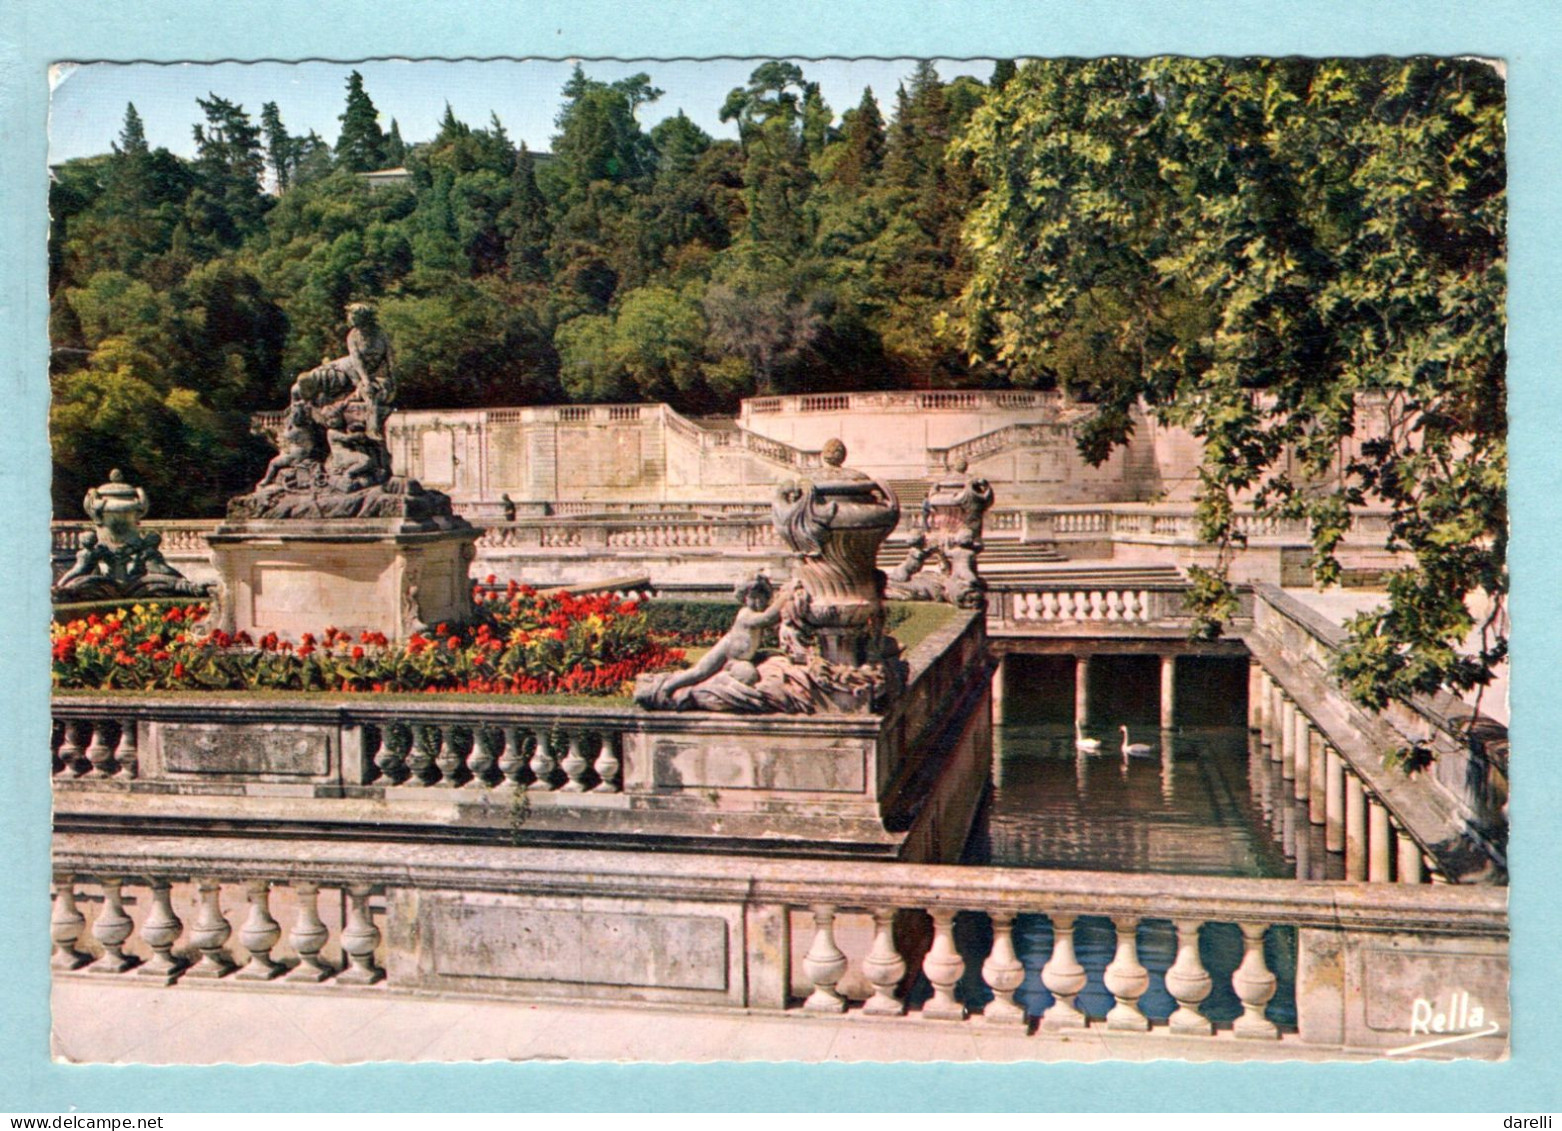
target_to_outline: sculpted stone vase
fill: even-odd
[[[856,665],[878,658],[872,654],[881,631],[883,578],[875,565],[879,548],[899,521],[900,507],[894,492],[886,485],[858,471],[844,467],[845,446],[834,439],[822,451],[824,467],[816,480],[785,484],[778,492],[773,508],[776,529],[799,558],[796,573],[809,599],[799,611],[802,627],[816,635],[823,658],[832,663]]]

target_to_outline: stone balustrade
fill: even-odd
[[[1185,631],[1192,619],[1185,600],[1186,584],[1146,584],[1137,581],[1115,584],[1103,577],[1084,584],[1034,582],[1012,583],[994,582],[989,585],[989,632],[1006,636],[1040,633],[1123,631],[1160,627]],[[1236,624],[1241,625],[1251,616],[1251,596],[1244,590],[1239,590]]]
[[[469,504],[461,508],[485,528],[477,549],[600,547],[604,549],[727,547],[733,545],[778,546],[766,506],[748,502],[601,502],[569,501],[548,503],[549,515],[525,514],[513,521],[503,520],[498,503]],[[984,537],[987,542],[1147,542],[1170,545],[1199,545],[1192,509],[1186,505],[1142,503],[1093,506],[995,507],[986,517]],[[179,560],[209,557],[206,535],[217,525],[217,520],[165,520],[143,522],[144,529],[162,534],[164,552]],[[1306,543],[1309,536],[1305,523],[1238,512],[1236,527],[1254,545],[1277,542]],[[794,469],[818,465],[817,453],[802,452],[766,438],[740,432],[718,433],[701,431],[705,436],[724,435]],[[1387,517],[1379,513],[1358,514],[1349,539],[1352,543],[1381,545],[1387,533]],[[54,522],[51,529],[51,547],[56,559],[75,554],[80,533],[89,528],[85,522]]]
[[[1460,1054],[1496,1058],[1506,1047],[1505,893],[1482,887],[1346,884],[860,862],[855,863],[662,853],[648,870],[643,854],[464,844],[194,837],[65,831],[56,839],[52,935],[56,976],[112,976],[171,985],[221,980],[416,993],[464,993],[503,998],[562,998],[895,1019],[906,1025],[995,1025],[1062,1034],[1097,1028],[1147,1036],[1289,1040],[1313,1047],[1381,1050],[1409,1043],[1412,1005],[1459,985],[1496,1025],[1465,1042]],[[1207,959],[1214,932],[1232,935],[1234,957],[1218,968]],[[1115,933],[1115,946],[1081,951],[1076,933]],[[1295,1008],[1277,1014],[1271,1005],[1282,982]],[[1417,950],[1414,964],[1393,961],[1402,945]],[[1029,941],[1023,959],[1014,942],[1020,927]]]

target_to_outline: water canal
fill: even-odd
[[[1074,657],[1011,655],[1006,662],[1001,714],[995,721],[993,789],[965,850],[967,864],[1106,871],[1264,878],[1342,879],[1343,858],[1324,850],[1321,828],[1309,824],[1306,809],[1247,729],[1247,660],[1239,658],[1182,657],[1177,661],[1175,728],[1159,729],[1160,660],[1153,656],[1095,656],[1090,664],[1089,713],[1082,733],[1102,741],[1096,754],[1078,751],[1074,726]],[[1234,924],[1208,924],[1201,930],[1200,955],[1218,990],[1204,1011],[1218,1023],[1233,1020],[1242,1011],[1226,977],[1242,960],[1241,934]],[[1102,1018],[1114,1002],[1101,977],[1117,946],[1110,920],[1083,916],[1076,927],[1075,947],[1090,980],[1077,1005],[1091,1015]],[[1139,1006],[1154,1021],[1164,1020],[1177,1006],[1164,987],[1164,973],[1175,958],[1176,937],[1171,922],[1149,920],[1138,928],[1139,960],[1151,972],[1151,989]],[[1045,916],[1019,916],[1014,942],[1028,975],[1016,998],[1035,1016],[1052,1002],[1038,975],[1052,948],[1052,931]],[[1295,932],[1274,927],[1266,939],[1266,960],[1280,981],[1267,1015],[1282,1027],[1295,1026]],[[985,916],[956,924],[962,952],[985,956],[991,933]],[[1120,726],[1128,726],[1130,742],[1151,747],[1149,754],[1124,758]],[[974,978],[965,988],[979,999],[989,992]]]

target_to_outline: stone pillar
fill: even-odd
[[[990,686],[990,710],[991,720],[994,725],[1000,725],[1003,720],[1003,709],[1007,671],[1007,656],[1000,656],[992,676]]]
[[[1353,772],[1346,772],[1344,784],[1344,832],[1345,880],[1355,882],[1366,879],[1366,860],[1367,838],[1365,793],[1360,779]]]
[[[1269,694],[1266,705],[1267,733],[1267,743],[1270,748],[1270,760],[1277,763],[1283,760],[1283,748],[1284,696],[1278,682],[1269,676]]]
[[[1176,659],[1175,655],[1165,655],[1160,658],[1160,729],[1171,730],[1175,724],[1175,687]]]
[[[1310,736],[1309,767],[1309,821],[1316,825],[1324,825],[1326,820],[1327,784],[1327,768],[1326,753],[1328,745],[1323,735],[1314,728]]]
[[[1368,796],[1368,881],[1374,883],[1391,882],[1391,857],[1389,812],[1377,797]]]
[[[1310,783],[1310,759],[1312,726],[1308,718],[1301,710],[1297,708],[1293,728],[1293,795],[1296,800],[1303,801],[1308,800]]]
[[[1263,712],[1264,684],[1265,674],[1257,661],[1250,659],[1248,673],[1248,708],[1247,713],[1249,730],[1262,732],[1264,725]]]
[[[1282,776],[1285,781],[1294,781],[1296,775],[1295,766],[1296,751],[1294,734],[1298,712],[1294,702],[1288,697],[1282,697],[1280,739],[1281,748]]]
[[[1089,724],[1089,678],[1090,658],[1088,654],[1076,657],[1075,690],[1075,719],[1082,726]]]
[[[1344,821],[1345,815],[1345,773],[1343,757],[1333,745],[1326,747],[1325,766],[1325,817],[1326,849],[1331,852],[1341,852],[1345,843]]]
[[[1424,882],[1421,848],[1396,820],[1393,825],[1396,848],[1396,869],[1398,882],[1408,884],[1420,884]]]

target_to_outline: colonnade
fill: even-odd
[[[1279,765],[1282,779],[1290,785],[1290,797],[1305,805],[1308,823],[1324,828],[1324,845],[1328,851],[1344,853],[1344,878],[1348,881],[1419,883],[1443,881],[1429,857],[1382,798],[1266,668],[1255,661],[1249,667],[1249,726],[1260,734],[1260,755]]]
[[[1175,726],[1176,708],[1176,654],[1160,655],[1159,726],[1167,731]],[[1091,652],[1075,656],[1074,705],[1074,717],[1083,725],[1089,722],[1090,714],[1090,670]],[[1006,655],[999,657],[992,679],[991,704],[993,722],[1001,721],[1008,662]]]

